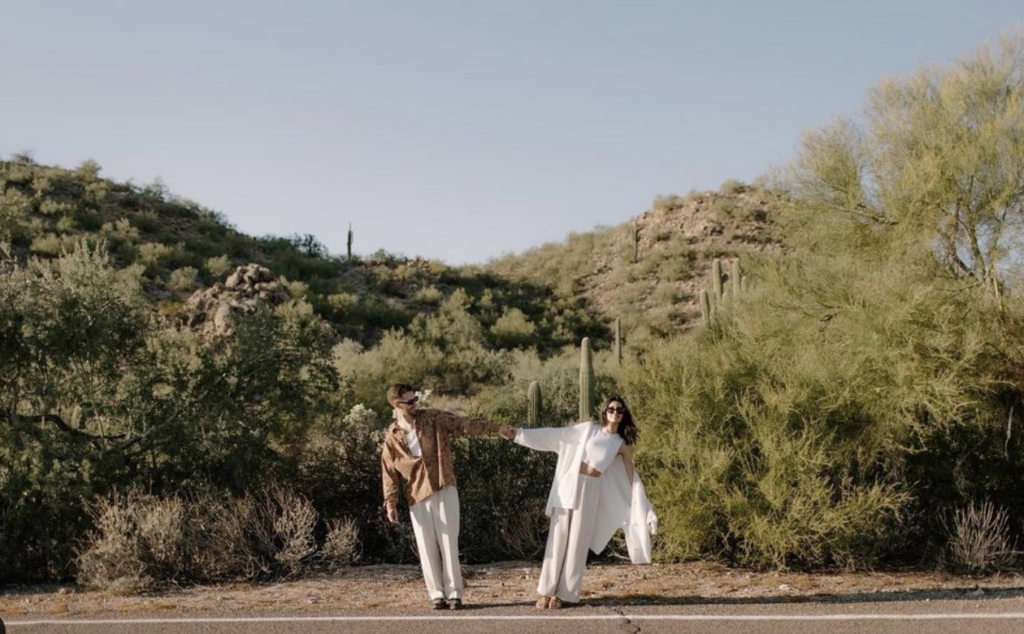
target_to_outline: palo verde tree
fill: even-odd
[[[1024,452],[1015,432],[1024,399],[1024,305],[1008,281],[1019,273],[1018,231],[1024,210],[1023,40],[1006,37],[996,51],[987,49],[947,69],[928,67],[908,79],[884,83],[871,92],[862,121],[847,120],[807,134],[794,165],[778,183],[787,204],[776,225],[787,252],[754,256],[743,267],[758,284],[709,328],[698,329],[651,351],[642,365],[625,370],[624,384],[646,433],[636,458],[651,474],[647,490],[666,517],[658,548],[672,557],[715,556],[762,567],[858,566],[939,557],[951,535],[942,513],[990,500],[1008,511],[1017,532]],[[1003,534],[1009,544],[1020,534]]]
[[[1015,250],[1020,248],[1024,220],[1024,33],[1003,36],[996,46],[987,46],[950,67],[928,66],[907,79],[886,81],[871,91],[861,121],[842,120],[830,127],[806,134],[800,158],[787,179],[786,188],[801,209],[828,216],[840,230],[819,233],[818,240],[853,240],[860,245],[883,238],[905,253],[933,257],[947,275],[978,282],[996,299],[1002,295]]]

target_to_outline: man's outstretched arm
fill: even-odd
[[[445,411],[438,410],[434,413],[436,424],[443,428],[449,435],[466,436],[497,435],[502,430],[502,425],[481,419],[472,419],[464,417]]]

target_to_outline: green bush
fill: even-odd
[[[520,309],[513,307],[505,310],[501,316],[489,330],[490,337],[497,347],[504,348],[513,348],[530,346],[535,340],[536,328]]]
[[[196,288],[198,281],[198,273],[197,269],[190,267],[185,267],[172,271],[169,277],[169,286],[173,289],[179,291],[190,291]]]
[[[208,258],[205,262],[204,267],[209,274],[215,278],[223,278],[231,269],[231,260],[225,255]]]
[[[779,184],[791,201],[776,218],[788,252],[744,259],[745,270],[756,283],[713,324],[648,351],[643,364],[624,368],[624,382],[639,419],[652,425],[638,451],[638,463],[654,472],[649,489],[656,508],[667,509],[659,551],[666,557],[719,556],[757,567],[869,566],[878,562],[937,561],[956,547],[959,559],[984,563],[1004,555],[1022,518],[1012,502],[1022,496],[1020,441],[1005,437],[1008,418],[1021,397],[1024,300],[1003,278],[1021,265],[1010,253],[1019,236],[1007,223],[1024,198],[1017,177],[1007,177],[1001,166],[1024,162],[1024,137],[1006,132],[1024,118],[1024,107],[1004,89],[1024,86],[1024,46],[1019,38],[996,54],[985,52],[950,71],[928,68],[906,82],[887,82],[871,95],[864,129],[849,121],[807,135],[797,160]],[[955,540],[943,520],[943,508],[973,508],[983,499],[1007,509],[1005,519],[961,520]]]

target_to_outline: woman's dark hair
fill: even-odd
[[[607,420],[606,413],[607,407],[614,402],[620,404],[624,411],[623,416],[618,428],[618,433],[623,439],[626,445],[633,445],[636,443],[638,436],[637,428],[631,413],[622,396],[613,395],[608,398],[605,404],[602,408],[602,425]]]

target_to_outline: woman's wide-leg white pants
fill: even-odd
[[[577,489],[577,510],[557,508],[552,510],[549,532],[537,592],[544,596],[556,596],[566,602],[579,603],[583,576],[585,570],[588,550],[592,540],[596,513],[600,496],[599,479],[581,474]]]
[[[460,515],[458,494],[455,487],[450,486],[437,491],[424,500],[410,507],[410,513],[424,578],[431,600],[445,598],[449,599],[462,598],[463,584],[458,553],[458,542]]]

